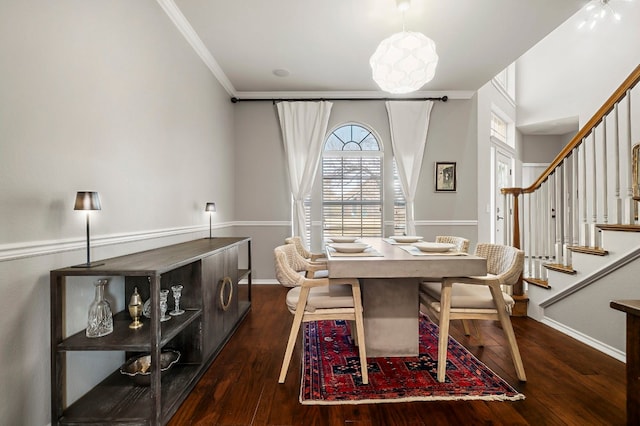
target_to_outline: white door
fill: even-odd
[[[495,185],[494,192],[494,242],[497,244],[511,244],[511,242],[507,241],[508,237],[507,233],[506,222],[509,218],[509,212],[506,211],[505,200],[505,196],[500,192],[501,188],[509,187],[513,187],[513,173],[512,169],[513,159],[512,157],[498,150],[495,150],[494,175],[494,181]]]

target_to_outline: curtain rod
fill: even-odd
[[[279,102],[302,101],[310,102],[313,101],[422,101],[426,100],[447,102],[449,96],[445,96],[439,97],[409,98],[312,98],[290,99],[281,99],[259,98],[250,98],[242,99],[235,97],[231,97],[230,99],[232,103],[244,102],[269,101],[275,104]]]

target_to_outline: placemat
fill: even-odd
[[[452,251],[442,252],[424,252],[420,250],[414,246],[410,246],[404,245],[406,246],[400,246],[399,248],[407,252],[412,255],[417,256],[466,256],[469,254],[462,252],[456,252]]]

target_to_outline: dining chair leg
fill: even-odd
[[[473,325],[470,321],[472,320],[463,319],[462,321],[464,332],[464,333],[466,336],[470,336],[472,334],[471,329],[471,328]]]
[[[466,320],[469,321],[469,327],[471,331],[471,335],[475,337],[478,342],[478,346],[479,346],[483,347],[484,345],[482,334],[480,329],[478,326],[478,321],[474,319],[470,320]]]
[[[310,288],[302,286],[292,325],[283,361],[279,378],[279,383],[284,383],[289,366],[296,341],[302,322],[303,317]]]
[[[355,346],[359,346],[359,339],[358,334],[356,321],[354,320],[349,320],[349,325],[351,332],[351,337],[353,342]]]
[[[363,322],[363,316],[362,301],[359,284],[352,284],[352,289],[354,300],[355,319],[356,327],[356,333],[358,341],[359,354],[360,358],[362,381],[364,385],[369,383],[366,353],[365,338]]]
[[[437,376],[438,382],[444,382],[446,377],[446,368],[447,352],[449,329],[450,316],[451,296],[452,286],[453,282],[448,279],[444,279],[442,283],[440,306],[440,318],[438,344],[438,353]]]
[[[499,284],[489,285],[503,330],[508,340],[510,351],[518,379],[523,382],[526,381],[526,377],[523,364],[514,331],[505,304]]]

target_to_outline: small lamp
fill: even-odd
[[[209,214],[209,222],[210,228],[209,239],[213,238],[212,235],[212,216],[213,212],[216,212],[216,207],[214,202],[207,202],[205,207],[205,211],[210,213]]]
[[[84,267],[89,268],[95,266],[103,265],[105,263],[91,263],[90,258],[90,220],[89,218],[91,210],[101,210],[101,205],[98,193],[97,192],[83,191],[79,191],[76,196],[74,210],[79,210],[86,211],[86,229],[87,263],[78,265],[74,267]]]

